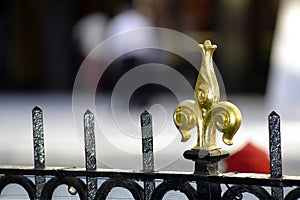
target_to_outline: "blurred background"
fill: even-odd
[[[299,174],[300,163],[297,150],[300,143],[298,135],[300,115],[299,109],[300,95],[297,91],[300,81],[300,65],[298,61],[298,52],[300,29],[298,25],[300,18],[300,2],[295,0],[280,1],[276,0],[222,0],[126,0],[66,0],[62,1],[38,0],[17,1],[4,0],[0,1],[0,130],[1,138],[0,153],[0,164],[32,164],[32,152],[30,110],[36,105],[41,105],[44,109],[46,117],[47,161],[50,165],[61,165],[84,166],[82,138],[74,135],[75,130],[72,117],[72,99],[71,95],[76,74],[82,62],[89,52],[100,42],[114,34],[140,27],[154,26],[168,28],[182,32],[200,43],[207,38],[219,46],[213,57],[223,79],[228,100],[233,101],[241,110],[244,121],[236,140],[234,147],[228,147],[230,152],[234,153],[250,142],[257,144],[264,152],[268,150],[267,116],[273,110],[279,111],[283,119],[283,133],[282,137],[285,171],[290,174]],[[118,79],[131,67],[143,63],[129,56],[125,56],[113,63],[99,87],[99,91],[111,91]],[[199,72],[185,71],[187,62],[169,56],[167,61],[174,64],[178,71],[183,72],[194,81]],[[180,158],[162,169],[190,170],[193,166]],[[126,162],[127,157],[122,157],[124,161],[120,166],[110,163],[112,167],[140,168],[141,163],[136,167],[136,162]],[[129,68],[116,71],[114,65],[122,65]],[[113,156],[102,153],[109,160]],[[152,92],[158,88],[153,87],[148,90]],[[115,155],[118,163],[121,155]],[[140,96],[146,95],[142,91]]]
[[[0,7],[0,90],[7,92],[46,91],[71,91],[77,71],[85,55],[96,45],[106,37],[111,30],[110,25],[115,16],[127,9],[133,8],[150,22],[149,25],[168,28],[183,32],[199,42],[204,38],[209,38],[219,46],[214,58],[222,75],[228,93],[252,93],[264,95],[270,66],[270,56],[279,4],[278,0],[254,1],[247,0],[243,1],[231,0],[222,1],[198,0],[129,0],[125,1],[88,0],[40,1],[36,0],[18,1],[2,0]]]

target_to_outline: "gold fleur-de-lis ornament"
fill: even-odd
[[[213,65],[213,54],[217,46],[212,44],[210,40],[206,40],[203,44],[199,44],[202,55],[202,59],[201,68],[197,80],[194,93],[195,100],[186,100],[180,103],[176,108],[173,114],[173,119],[177,129],[181,132],[183,142],[187,141],[191,136],[191,129],[196,127],[197,137],[196,145],[191,149],[196,150],[211,150],[219,148],[216,143],[216,132],[217,130],[223,133],[222,139],[225,144],[229,145],[233,144],[232,139],[239,128],[242,120],[241,114],[238,108],[232,103],[225,101],[220,101],[220,94],[218,82],[215,73]]]

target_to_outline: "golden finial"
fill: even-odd
[[[197,141],[196,146],[191,149],[199,150],[201,149],[210,150],[218,148],[216,142],[216,130],[217,130],[223,133],[223,142],[228,145],[232,145],[232,139],[239,128],[242,120],[240,111],[235,105],[229,102],[225,101],[220,102],[220,94],[219,87],[213,65],[213,61],[212,57],[217,46],[213,44],[212,45],[210,40],[206,40],[203,44],[199,44],[202,55],[202,59],[201,68],[197,80],[194,93],[195,100],[186,100],[180,103],[176,108],[173,115],[174,122],[177,128],[181,132],[183,142],[188,140],[191,136],[190,130],[196,127],[197,133]]]

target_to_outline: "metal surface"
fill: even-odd
[[[269,142],[270,162],[270,169],[271,177],[274,178],[281,178],[282,176],[282,161],[281,142],[280,121],[280,117],[277,113],[273,111],[269,116]],[[271,192],[274,199],[283,199],[283,188],[281,187],[272,187]]]
[[[166,180],[162,183],[155,189],[152,197],[151,200],[159,200],[163,199],[163,198],[168,191],[177,190],[185,194],[188,199],[191,200],[197,200],[197,193],[195,189],[187,182],[183,180],[179,179],[175,180]]]
[[[229,102],[225,101],[220,102],[220,94],[218,82],[215,73],[213,63],[213,54],[217,46],[213,44],[207,39],[203,44],[199,44],[202,55],[202,59],[201,68],[197,80],[194,93],[195,100],[186,100],[180,103],[176,108],[173,115],[174,122],[177,128],[181,132],[183,142],[188,140],[191,136],[190,129],[197,128],[197,136],[196,145],[192,149],[198,150],[203,149],[210,150],[218,148],[216,141],[216,129],[223,133],[223,142],[228,145],[232,145],[232,139],[239,128],[242,120],[240,111],[235,105]]]
[[[91,111],[87,110],[84,114],[84,127],[85,147],[85,148],[86,170],[96,170],[97,166],[96,162],[96,155],[95,138],[95,134],[94,117],[93,113]],[[87,192],[88,200],[92,200],[95,198],[97,190],[97,179],[98,178],[86,176],[87,182]]]
[[[156,200],[163,199],[169,191],[177,190],[183,193],[187,198],[192,200],[199,199],[241,199],[245,193],[249,193],[255,196],[259,199],[282,199],[291,200],[300,198],[300,176],[282,176],[281,157],[280,124],[280,118],[278,114],[272,112],[269,117],[270,147],[271,169],[271,174],[231,173],[218,173],[217,168],[218,161],[229,154],[221,149],[209,150],[187,150],[192,152],[186,157],[195,161],[195,165],[200,162],[201,166],[196,167],[195,172],[190,172],[154,171],[153,152],[152,122],[151,115],[147,112],[142,113],[141,118],[142,134],[143,156],[150,152],[151,157],[143,160],[144,165],[142,171],[137,171],[109,169],[100,169],[96,168],[95,146],[94,117],[92,113],[88,110],[84,115],[84,126],[86,149],[86,168],[75,168],[57,167],[49,168],[44,165],[44,143],[42,110],[36,106],[33,112],[34,151],[35,165],[30,167],[14,166],[0,166],[0,194],[8,184],[17,184],[24,188],[28,195],[28,199],[52,199],[55,189],[61,185],[67,185],[70,193],[74,195],[77,193],[80,199],[106,199],[111,190],[116,187],[122,187],[127,189],[135,199],[140,200],[149,199]],[[41,177],[50,177],[42,184],[38,181],[34,182],[30,180],[30,176]],[[284,195],[281,188],[297,186],[297,187]],[[146,183],[154,184],[156,180],[163,181],[155,187],[149,188]],[[97,183],[97,178],[107,179],[98,188]],[[227,191],[221,191],[222,185],[227,187]],[[144,182],[144,188],[139,185],[138,181]],[[270,193],[264,188],[270,188]],[[82,180],[83,177],[87,177],[86,181]],[[210,171],[209,167],[214,169]]]
[[[134,199],[139,200],[143,200],[144,198],[144,192],[142,187],[136,183],[134,179],[129,179],[123,178],[119,177],[121,178],[112,178],[105,181],[101,186],[97,192],[95,200],[105,200],[112,189],[116,187],[120,187],[125,188],[130,191],[130,192],[134,198]]]
[[[141,123],[142,141],[143,161],[143,171],[147,173],[155,171],[154,170],[154,166],[153,145],[153,139],[152,122],[152,118],[151,114],[147,111],[144,111],[141,115]],[[145,200],[150,200],[154,189],[155,185],[154,181],[145,181],[144,184],[145,196]]]
[[[45,158],[44,139],[44,135],[43,118],[43,114],[42,109],[37,106],[33,108],[32,113],[32,118],[33,134],[34,154],[34,165],[36,169],[41,169],[45,167]],[[36,196],[35,194],[36,199],[39,199],[41,195],[42,189],[46,181],[45,180],[45,176],[35,176]]]
[[[79,196],[81,200],[85,200],[89,199],[87,197],[86,186],[84,182],[78,178],[74,177],[62,176],[58,176],[50,179],[44,186],[41,196],[40,200],[48,200],[52,199],[53,195],[54,192],[57,187],[64,184],[72,187],[75,189]]]
[[[262,187],[261,186],[245,185],[237,185],[233,186],[225,192],[222,198],[222,200],[234,200],[239,199],[243,197],[241,194],[246,192],[251,194],[258,198],[258,199],[271,200],[272,200],[272,198],[268,192]]]
[[[30,200],[39,199],[39,197],[36,197],[36,188],[33,182],[26,177],[21,175],[5,175],[0,178],[0,194],[1,194],[3,190],[7,185],[12,184],[17,184],[23,187],[27,193]],[[41,189],[43,188],[42,186]]]
[[[225,158],[229,156],[228,152],[219,148],[220,149],[208,150],[188,150],[184,152],[183,156],[187,159],[191,160],[195,162],[195,168],[194,173],[199,174],[205,174],[209,175],[218,174],[218,163],[220,160]]]
[[[122,187],[126,188],[131,192],[128,188],[133,188],[132,191],[139,191],[140,186],[135,186],[134,182],[138,180],[144,181],[155,180],[164,180],[170,185],[164,186],[164,182],[154,189],[153,194],[161,196],[169,191],[178,190],[185,194],[192,190],[191,182],[200,181],[204,183],[223,184],[228,184],[233,185],[230,190],[224,191],[223,199],[233,199],[232,195],[236,196],[240,193],[246,193],[257,194],[259,199],[269,199],[265,196],[273,196],[270,194],[267,195],[266,190],[262,187],[267,187],[280,186],[285,187],[300,186],[300,177],[296,176],[282,177],[282,179],[272,178],[267,174],[238,174],[229,173],[214,175],[204,175],[191,173],[173,172],[159,172],[145,173],[141,171],[124,171],[112,169],[110,170],[103,170],[99,169],[92,172],[85,169],[73,168],[52,168],[38,169],[22,167],[6,168],[4,166],[0,166],[1,173],[6,174],[5,178],[0,178],[0,185],[3,189],[8,183],[12,183],[6,180],[11,177],[18,177],[18,181],[14,181],[14,182],[24,187],[30,196],[34,196],[34,184],[26,177],[29,175],[41,175],[54,176],[44,185],[42,197],[52,197],[54,189],[60,185],[64,184],[72,186],[75,188],[79,195],[83,197],[82,199],[87,199],[85,194],[87,185],[79,179],[82,177],[88,176],[95,177],[109,177],[109,180],[114,179],[106,184],[103,183],[97,191],[98,195],[97,198],[101,198],[104,190],[106,195],[114,187]],[[297,199],[300,193],[298,188],[286,194],[286,199]],[[201,187],[200,188],[202,193],[208,191]],[[142,194],[143,190],[137,193]],[[194,196],[194,191],[190,195]],[[28,179],[27,181],[23,180]]]

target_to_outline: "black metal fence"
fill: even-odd
[[[32,112],[33,128],[34,158],[34,167],[10,167],[0,166],[0,194],[8,184],[14,183],[20,185],[26,190],[29,199],[51,199],[56,188],[61,185],[67,185],[69,189],[69,194],[78,194],[80,199],[97,200],[106,199],[111,190],[116,187],[121,187],[127,189],[136,200],[156,200],[163,199],[167,192],[172,191],[180,191],[189,199],[193,200],[200,199],[206,200],[227,199],[243,199],[243,194],[249,193],[255,196],[259,199],[284,199],[288,200],[300,198],[300,177],[296,176],[282,176],[282,169],[280,127],[280,118],[278,114],[273,112],[269,115],[270,151],[270,174],[234,173],[218,173],[218,161],[229,154],[221,149],[211,151],[199,150],[201,151],[189,150],[184,153],[185,158],[195,160],[195,171],[190,173],[178,172],[166,172],[154,171],[153,152],[152,121],[151,115],[146,111],[141,114],[141,123],[143,158],[143,169],[140,171],[128,171],[105,169],[98,169],[96,163],[94,116],[92,112],[88,111],[84,114],[84,124],[85,146],[86,168],[49,168],[45,166],[44,136],[43,123],[43,112],[39,107],[35,107]],[[284,188],[297,186],[286,194],[284,194]],[[98,186],[98,178],[107,178],[102,184]],[[141,180],[144,184],[144,188],[136,182]],[[35,178],[34,182],[28,177],[33,175]],[[155,180],[162,180],[161,184],[156,184]],[[271,193],[265,189],[270,188]],[[227,188],[223,192],[221,188]],[[84,182],[82,177],[86,177]]]

